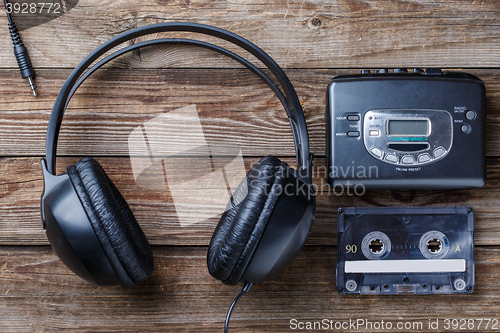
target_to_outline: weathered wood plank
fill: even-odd
[[[35,67],[73,67],[87,54],[101,43],[119,33],[138,26],[165,21],[185,21],[205,23],[224,28],[248,38],[269,53],[279,63],[287,68],[307,67],[311,68],[348,67],[425,66],[486,67],[499,67],[500,39],[497,23],[500,17],[500,11],[495,1],[442,1],[432,0],[416,2],[396,1],[319,0],[299,1],[254,1],[250,2],[232,1],[157,1],[149,0],[136,3],[126,0],[107,2],[92,0],[83,0],[67,14],[55,20],[22,32],[22,36],[29,49]],[[0,63],[2,67],[15,67],[15,60],[9,47],[0,50]],[[174,64],[186,58],[186,53],[181,53],[170,58]],[[0,45],[11,44],[7,33],[0,35]],[[199,58],[193,57],[191,61],[195,63]]]
[[[421,1],[377,0],[239,1],[208,1],[122,0],[110,1],[82,0],[71,12],[51,22],[21,32],[37,73],[38,98],[31,98],[27,83],[20,78],[7,34],[0,34],[0,58],[0,261],[0,325],[2,332],[81,331],[116,331],[221,332],[227,308],[242,286],[226,286],[210,277],[206,268],[206,247],[217,221],[216,216],[183,228],[179,222],[170,190],[147,190],[136,186],[128,157],[127,137],[133,129],[160,114],[196,103],[206,139],[241,146],[247,170],[263,155],[274,154],[293,164],[294,152],[289,125],[279,102],[258,78],[232,61],[206,50],[174,46],[149,48],[124,56],[91,78],[72,101],[61,132],[60,150],[59,171],[85,154],[97,157],[129,202],[154,248],[156,269],[151,278],[134,289],[92,287],[71,273],[53,253],[40,226],[39,202],[42,186],[39,158],[44,154],[45,129],[55,97],[72,68],[99,44],[127,29],[152,23],[179,20],[211,24],[238,33],[256,43],[286,69],[305,108],[312,151],[317,155],[314,182],[319,188],[317,218],[306,247],[287,270],[271,281],[257,286],[239,302],[231,322],[232,332],[290,332],[290,320],[319,321],[325,318],[340,322],[359,319],[389,322],[423,323],[406,331],[429,331],[428,319],[441,321],[437,331],[445,331],[444,319],[498,318],[500,235],[498,228],[500,175],[500,41],[500,8],[497,1]],[[422,67],[462,68],[486,81],[488,110],[487,129],[488,181],[484,189],[452,191],[371,191],[360,197],[327,193],[324,171],[324,91],[329,80],[337,74],[358,73],[360,68],[375,68]],[[469,205],[476,209],[476,292],[468,296],[340,297],[335,289],[336,237],[336,209],[341,206],[442,206]],[[178,166],[178,175],[199,171],[201,162]],[[209,210],[205,203],[188,207],[196,213]],[[356,332],[377,330],[359,326]],[[485,331],[484,325],[473,330]]]
[[[242,286],[226,286],[209,276],[206,266],[206,247],[194,248],[163,247],[154,249],[155,269],[151,278],[134,288],[100,288],[90,285],[71,273],[55,255],[49,247],[0,247],[0,323],[3,332],[50,331],[60,330],[83,331],[130,331],[210,332],[221,331],[227,308]],[[500,268],[500,249],[496,247],[476,247],[476,287],[473,295],[407,296],[371,296],[351,297],[341,296],[336,292],[335,279],[336,247],[306,247],[286,270],[269,282],[253,286],[249,294],[242,298],[235,310],[231,322],[231,329],[240,332],[282,332],[290,330],[290,320],[294,318],[303,321],[320,321],[325,318],[340,322],[360,319],[389,322],[423,322],[423,329],[411,329],[403,331],[428,331],[428,320],[440,320],[440,329],[444,330],[443,319],[461,319],[498,318],[496,303],[500,290],[495,276]],[[362,327],[359,331],[374,331]]]
[[[324,159],[318,157],[314,174],[314,183],[318,190],[316,220],[307,244],[312,245],[335,245],[337,229],[336,222],[336,211],[339,207],[354,206],[360,207],[367,206],[471,206],[476,209],[475,242],[479,245],[499,245],[500,235],[497,224],[500,217],[500,209],[498,202],[500,183],[500,159],[488,159],[488,177],[486,186],[482,189],[447,191],[369,191],[360,197],[355,195],[341,194],[339,189],[333,190],[326,184]],[[192,212],[190,223],[181,224],[176,212],[172,195],[167,187],[163,190],[152,190],[136,186],[128,158],[97,158],[127,200],[151,243],[157,245],[207,245],[218,220],[216,213],[210,218],[200,218],[213,208],[202,199],[188,202],[187,209]],[[41,169],[38,158],[0,158],[0,245],[26,244],[49,244],[41,227],[39,205],[43,184],[41,178]],[[200,161],[186,164],[185,159],[177,168],[174,160],[169,160],[180,175],[198,173]],[[59,158],[59,171],[63,171],[66,166],[78,160],[74,158]],[[258,160],[254,158],[249,158],[244,160],[247,171]],[[293,165],[294,160],[287,157],[286,161]]]
[[[206,140],[239,145],[244,156],[262,156],[269,154],[280,156],[294,156],[294,149],[290,127],[283,108],[271,90],[252,73],[244,69],[162,70],[130,70],[114,69],[100,72],[83,85],[72,102],[63,123],[58,153],[62,155],[79,155],[128,156],[128,137],[132,130],[159,115],[192,104],[196,104]],[[28,87],[13,70],[2,70],[0,74],[6,81],[0,88],[0,156],[41,156],[45,154],[44,145],[47,124],[54,101],[69,71],[65,70],[48,70],[40,71],[39,85],[40,97],[31,99]],[[324,92],[329,81],[340,73],[357,73],[359,70],[287,70],[304,106],[309,132],[312,152],[320,156],[325,154],[325,107]],[[500,70],[467,70],[485,81],[487,92],[487,156],[500,156],[500,134]],[[185,142],[185,138],[179,136],[180,143]],[[165,140],[171,139],[165,133]]]

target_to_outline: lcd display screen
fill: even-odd
[[[391,136],[428,136],[430,131],[429,130],[429,123],[428,119],[389,119],[387,127],[387,134]]]

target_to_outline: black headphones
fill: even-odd
[[[84,279],[98,285],[112,285],[133,286],[149,277],[153,269],[153,258],[150,246],[128,205],[99,164],[90,157],[83,158],[75,165],[69,166],[66,173],[55,175],[57,141],[62,120],[67,104],[77,88],[87,77],[104,64],[122,54],[144,46],[158,44],[183,44],[204,47],[224,54],[243,64],[263,79],[274,91],[286,109],[292,129],[295,146],[298,170],[294,170],[285,163],[272,156],[266,156],[254,165],[240,185],[248,190],[243,200],[231,200],[231,206],[222,216],[212,236],[207,257],[208,268],[211,275],[227,284],[248,283],[259,283],[271,278],[281,271],[294,259],[307,239],[314,218],[316,201],[311,181],[313,155],[309,153],[307,129],[301,105],[293,86],[283,71],[272,58],[251,42],[233,33],[214,27],[200,24],[171,22],[150,25],[131,30],[116,36],[93,51],[74,69],[63,86],[55,102],[47,129],[46,146],[46,156],[42,161],[44,188],[41,201],[42,221],[50,244],[60,258],[71,270]],[[119,44],[144,35],[172,31],[193,32],[214,36],[240,46],[261,61],[272,73],[282,88],[283,92],[258,68],[234,53],[209,43],[187,39],[158,39],[131,45],[108,56],[83,73],[94,61]]]

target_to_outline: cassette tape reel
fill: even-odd
[[[472,293],[474,288],[474,209],[467,207],[426,208],[417,207],[413,208],[338,208],[338,257],[336,282],[339,293],[344,294],[439,294]]]

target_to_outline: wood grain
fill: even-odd
[[[320,321],[326,318],[338,322],[361,319],[395,325],[399,322],[424,324],[403,331],[428,331],[429,320],[441,322],[437,331],[445,331],[444,319],[498,319],[500,243],[499,219],[500,159],[500,9],[498,1],[378,0],[233,1],[187,0],[82,0],[68,14],[20,33],[37,72],[36,85],[40,96],[32,98],[27,83],[20,78],[7,30],[0,37],[0,87],[0,327],[2,332],[39,332],[58,331],[81,332],[221,332],[227,309],[242,286],[226,286],[209,276],[206,266],[206,249],[218,219],[216,215],[181,227],[169,184],[163,189],[145,189],[136,184],[129,159],[128,138],[132,130],[169,111],[196,104],[207,143],[237,144],[242,150],[246,171],[263,156],[271,153],[294,165],[294,149],[289,125],[281,104],[268,87],[242,66],[211,51],[188,47],[164,46],[146,48],[123,56],[96,73],[79,89],[64,119],[59,147],[58,172],[84,156],[95,156],[130,204],[153,247],[156,268],[151,278],[134,288],[101,288],[85,283],[62,264],[50,248],[40,222],[39,202],[42,186],[40,159],[44,154],[46,127],[56,95],[73,68],[94,48],[125,30],[155,22],[186,21],[215,25],[246,37],[271,55],[284,68],[297,91],[305,111],[312,151],[317,155],[313,182],[318,189],[316,221],[305,247],[288,269],[267,283],[256,285],[239,303],[231,320],[231,332],[291,332],[290,320]],[[325,88],[335,75],[357,73],[360,69],[436,67],[473,73],[485,82],[487,93],[487,184],[483,189],[448,191],[369,191],[362,196],[334,195],[325,184]],[[475,263],[476,289],[472,295],[341,297],[336,291],[335,276],[337,232],[336,211],[341,206],[451,206],[456,205],[475,207]],[[202,170],[202,161],[193,157],[188,161],[170,158],[171,181]],[[205,202],[187,205],[194,217],[210,209]],[[175,37],[194,37],[226,46],[215,39],[192,34],[175,34]],[[157,34],[146,38],[168,37],[173,34]],[[375,331],[366,326],[351,331]],[[243,51],[229,45],[230,49],[244,55]],[[483,326],[473,331],[492,331]]]
[[[55,20],[24,31],[21,36],[29,49],[35,68],[54,67],[73,67],[98,45],[119,33],[138,26],[165,21],[184,21],[204,23],[227,29],[251,40],[270,54],[278,63],[287,68],[376,67],[410,67],[414,66],[489,67],[499,67],[500,35],[497,25],[500,15],[496,1],[442,1],[432,0],[413,2],[403,1],[349,0],[265,1],[171,1],[147,0],[139,3],[128,0],[110,1],[82,0],[70,12]],[[16,64],[8,47],[0,52],[0,66],[13,68]],[[10,41],[8,34],[1,34],[0,45],[8,45]],[[187,56],[183,53],[170,58],[174,64]]]
[[[227,286],[210,277],[206,268],[206,247],[196,248],[162,247],[154,249],[155,269],[151,278],[134,288],[99,288],[89,284],[75,276],[62,264],[49,247],[2,247],[0,254],[0,323],[3,332],[48,331],[62,330],[79,331],[122,331],[214,332],[221,331],[228,306],[242,286]],[[498,318],[496,307],[491,306],[500,291],[495,275],[500,268],[500,251],[499,247],[477,248],[476,253],[476,288],[472,295],[443,295],[432,297],[418,295],[384,296],[341,296],[336,292],[335,278],[336,247],[306,247],[287,269],[269,282],[253,286],[249,294],[242,298],[235,310],[231,322],[231,330],[238,332],[284,332],[290,330],[290,320],[294,318],[303,321],[320,321],[325,318],[337,321],[346,321],[359,319],[382,320],[396,325],[398,321],[421,322],[428,326],[428,320],[440,319],[442,330],[444,318],[459,319]],[[405,331],[427,331],[425,325],[423,330],[410,329]],[[394,305],[398,304],[396,317]],[[371,331],[363,328],[358,331]]]
[[[307,245],[335,245],[337,232],[336,212],[339,207],[416,206],[472,206],[476,211],[475,234],[475,245],[499,245],[500,233],[498,226],[500,211],[498,204],[498,194],[500,186],[500,159],[488,159],[488,177],[486,186],[480,189],[445,191],[368,191],[361,196],[351,195],[333,189],[326,184],[324,159],[318,157],[314,174],[314,185],[318,189],[316,218]],[[181,225],[168,184],[165,190],[154,190],[140,187],[136,185],[128,158],[97,158],[130,205],[150,242],[155,245],[208,245],[214,229],[218,221],[218,211],[208,219],[202,219],[211,207],[206,207],[206,200],[195,198],[188,200],[187,210],[193,211],[192,219]],[[0,158],[0,245],[44,245],[48,243],[40,221],[40,197],[43,187],[39,158]],[[170,163],[179,175],[200,173],[197,169],[204,161],[191,157],[187,163],[185,159],[169,159],[166,163]],[[59,158],[59,172],[64,171],[66,166],[77,162],[76,158]],[[247,171],[259,160],[247,157],[245,164]],[[295,161],[287,157],[286,161],[293,165]],[[192,192],[185,195],[192,196]]]
[[[62,126],[58,154],[68,156],[128,156],[128,138],[132,130],[157,116],[192,104],[196,105],[205,136],[208,142],[214,141],[239,145],[244,156],[264,156],[269,153],[278,156],[291,156],[295,154],[290,127],[286,114],[273,92],[250,71],[243,69],[176,69],[172,70],[118,69],[109,69],[97,73],[84,84],[70,104]],[[52,107],[61,86],[69,74],[69,70],[53,70],[39,71],[40,97],[29,98],[29,88],[17,75],[16,71],[4,70],[0,74],[6,81],[0,87],[0,156],[41,156],[45,154],[45,142],[46,128]],[[352,70],[287,70],[304,107],[309,134],[311,150],[316,156],[325,156],[325,103],[324,94],[328,83],[335,75],[360,72]],[[487,156],[500,156],[500,74],[500,70],[466,70],[484,80],[487,90]]]

